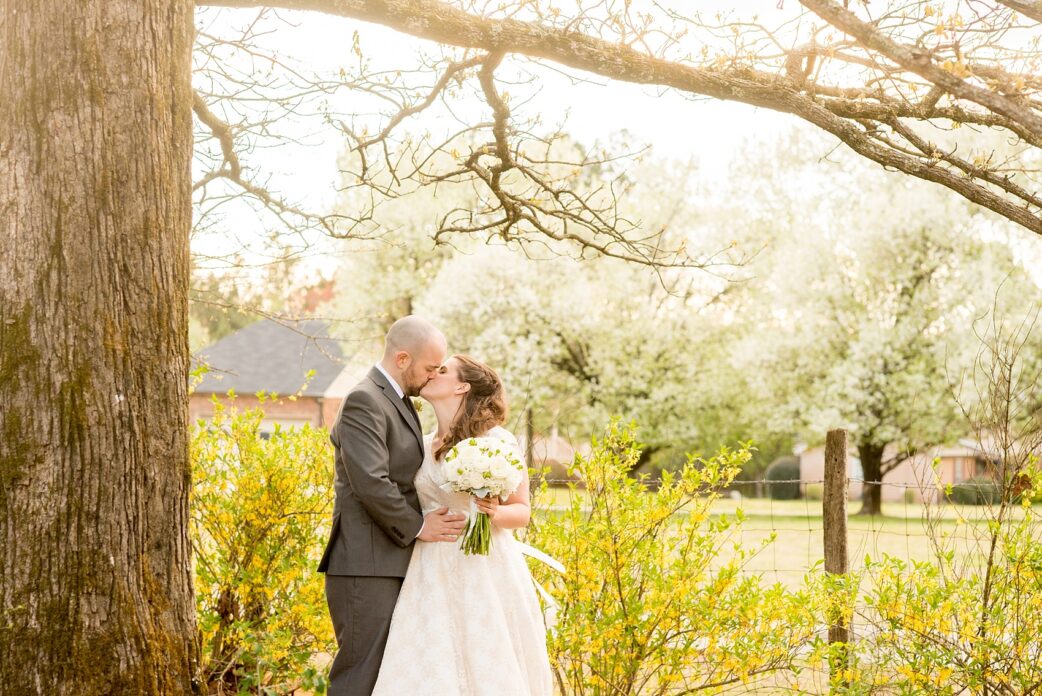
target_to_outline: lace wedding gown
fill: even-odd
[[[417,541],[393,616],[374,696],[553,696],[553,681],[547,654],[544,622],[528,566],[511,531],[493,526],[491,555],[465,555],[456,543]],[[425,458],[414,480],[424,514],[442,507],[461,512],[469,511],[469,496],[440,489],[445,480],[431,450],[432,435],[425,438]],[[517,441],[510,432],[499,426],[487,433],[517,447]]]

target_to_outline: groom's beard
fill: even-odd
[[[409,388],[405,390],[406,395],[413,397],[420,397],[422,389],[427,386],[430,381],[429,377],[417,386]]]

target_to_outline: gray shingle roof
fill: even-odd
[[[233,388],[237,394],[252,394],[259,391],[274,392],[284,396],[294,394],[303,386],[308,370],[314,370],[314,375],[303,392],[303,396],[321,396],[344,368],[342,351],[338,341],[329,337],[328,324],[317,320],[280,322],[264,318],[232,334],[201,350],[196,354],[193,366],[203,363],[209,365],[210,371],[195,391],[202,394],[224,394]]]

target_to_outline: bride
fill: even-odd
[[[478,510],[490,516],[492,524],[492,546],[489,556],[465,555],[456,544],[417,541],[395,609],[374,695],[552,696],[553,682],[546,647],[544,622],[529,570],[512,530],[527,526],[530,516],[527,476],[517,491],[502,503],[497,499],[473,499]],[[459,441],[480,435],[498,438],[519,450],[516,438],[502,426],[506,413],[502,381],[491,368],[464,355],[453,355],[419,393],[432,405],[438,420],[437,432],[424,438],[425,457],[414,481],[424,513],[446,506],[459,512],[471,509],[468,494],[443,491],[442,459]]]

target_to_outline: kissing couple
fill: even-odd
[[[553,696],[553,681],[546,646],[545,625],[530,572],[512,530],[526,527],[530,518],[528,476],[505,501],[493,496],[481,498],[449,490],[442,471],[445,455],[462,441],[478,437],[497,438],[523,462],[517,440],[505,427],[506,407],[503,384],[494,369],[462,354],[446,358],[447,340],[433,324],[414,315],[396,321],[386,334],[383,358],[346,396],[331,433],[335,454],[335,500],[331,534],[318,570],[325,573],[326,597],[339,648],[330,668],[329,696]],[[490,516],[492,547],[488,555],[467,555],[456,544],[471,508]],[[415,395],[427,400],[437,417],[437,430],[424,437],[412,399]]]

